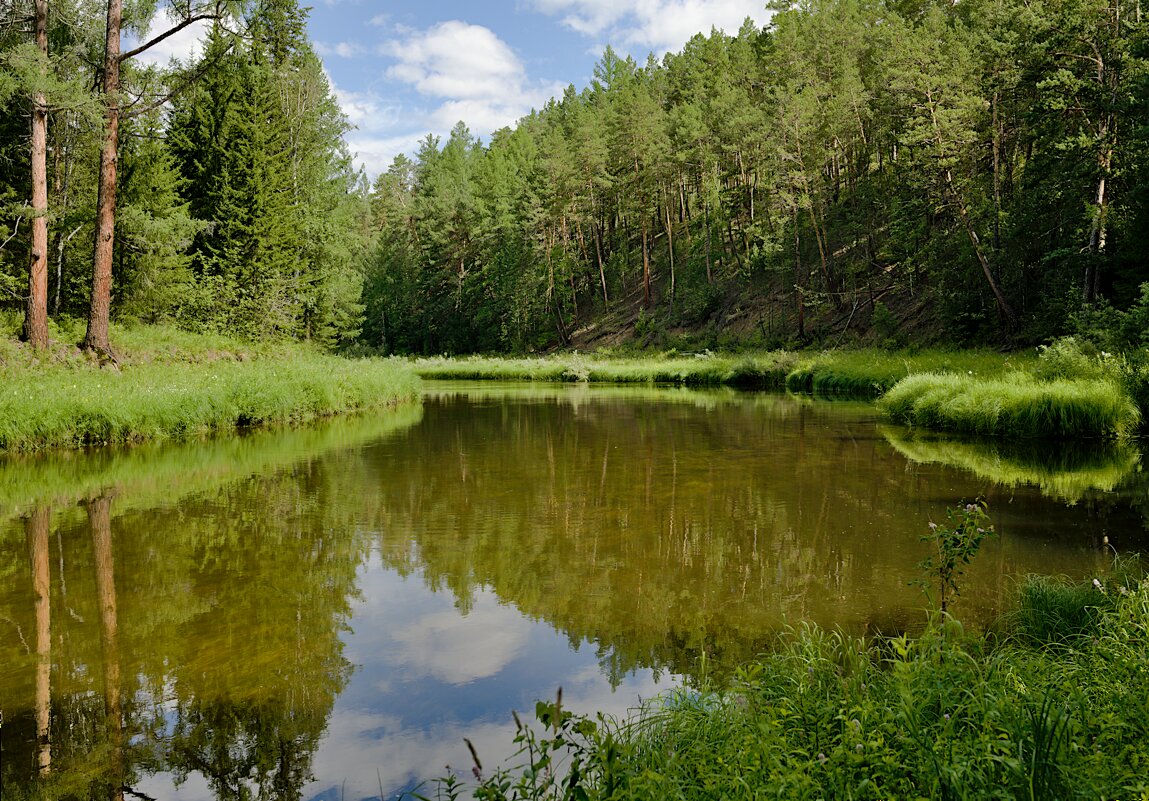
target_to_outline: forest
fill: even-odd
[[[1149,336],[1149,70],[1149,43],[1138,0],[817,0],[773,3],[769,26],[695,35],[681,51],[641,62],[606,47],[587,86],[566,92],[483,142],[461,120],[445,139],[430,134],[370,184],[343,143],[348,126],[306,34],[306,12],[292,0],[176,4],[166,11],[173,29],[194,18],[215,20],[200,57],[162,69],[135,64],[140,47],[110,53],[112,0],[4,0],[0,85],[0,304],[26,317],[24,336],[34,342],[48,319],[87,318],[89,349],[107,347],[106,319],[158,323],[255,339],[297,339],[373,353],[531,352],[565,346],[594,346],[597,333],[622,329],[640,343],[794,347],[856,341],[888,347],[931,343],[1024,346],[1072,333],[1108,349],[1137,349]],[[148,3],[123,8],[122,30],[139,35],[158,12]],[[109,208],[103,170],[118,161]],[[107,132],[119,128],[110,158]]]

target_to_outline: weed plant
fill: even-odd
[[[907,376],[923,372],[958,373],[983,376],[996,375],[1028,367],[1034,362],[1031,357],[1019,355],[1004,356],[990,351],[928,351],[834,350],[802,358],[787,376],[786,385],[789,390],[829,396],[840,395],[870,398],[879,397]]]

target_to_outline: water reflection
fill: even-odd
[[[828,404],[782,396],[607,388],[436,385],[419,408],[383,417],[197,444],[9,460],[0,467],[0,792],[4,799],[148,797],[205,801],[218,798],[337,799],[390,795],[449,765],[467,767],[463,735],[493,764],[511,747],[511,709],[527,710],[562,684],[567,707],[618,712],[705,666],[714,676],[763,649],[782,625],[803,620],[891,631],[920,621],[921,593],[912,586],[926,522],[960,499],[986,495],[999,530],[969,574],[959,613],[974,620],[1001,607],[1013,576],[1030,570],[1086,575],[1109,564],[1100,536],[1122,549],[1138,549],[1146,539],[1142,515],[1121,496],[1140,473],[1132,450],[1089,461],[986,454],[970,443],[924,444],[878,422],[869,406]],[[987,461],[1006,466],[996,473],[970,466]]]
[[[1079,501],[1088,494],[1097,495],[1113,491],[1134,474],[1140,466],[1140,452],[1128,442],[1062,442],[1051,448],[1050,443],[1038,442],[965,439],[893,426],[880,426],[881,431],[891,446],[912,462],[923,464],[936,463],[960,468],[1001,486],[1033,485],[1050,497],[1072,503]]]

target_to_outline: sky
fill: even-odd
[[[337,99],[354,128],[346,137],[349,148],[370,178],[386,170],[397,153],[413,154],[428,133],[444,137],[459,120],[465,122],[472,133],[486,142],[492,132],[515,122],[572,84],[579,90],[590,82],[595,64],[607,44],[644,64],[647,55],[678,51],[696,32],[708,33],[713,26],[734,34],[748,16],[761,26],[766,22],[765,0],[409,0],[385,2],[366,0],[303,0],[312,4],[308,26],[310,38],[323,61]],[[194,43],[196,32],[188,31],[147,57],[164,64],[171,55],[185,56]]]

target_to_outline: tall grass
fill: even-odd
[[[124,346],[131,336],[119,339],[122,369],[102,369],[72,349],[60,349],[44,354],[16,350],[22,361],[0,365],[0,450],[22,451],[188,437],[243,426],[302,421],[414,399],[420,390],[417,377],[402,362],[375,360],[350,360],[324,355],[308,347],[282,345],[260,351],[222,338],[206,338],[154,329],[135,329],[133,334],[150,343],[135,350]]]
[[[879,400],[879,406],[895,420],[914,425],[969,434],[1006,436],[1021,438],[1113,438],[1133,433],[1140,421],[1140,411],[1116,383],[1100,379],[1040,381],[1026,374],[1017,373],[1001,378],[983,378],[957,374],[928,373],[909,376],[899,382]]]

